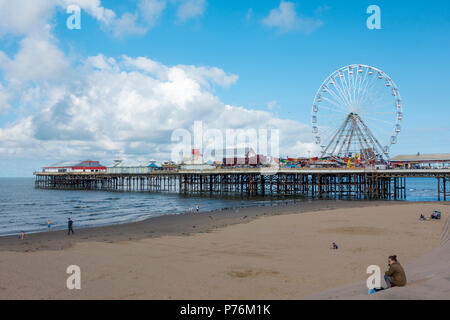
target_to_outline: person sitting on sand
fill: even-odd
[[[432,216],[431,214],[431,219],[435,219],[438,220],[442,217],[441,216],[440,212],[436,211],[433,211]]]
[[[336,250],[339,248],[337,244],[334,242],[333,241],[331,249]]]
[[[422,214],[421,213],[419,220],[425,220],[425,216]]]
[[[388,289],[394,286],[405,286],[407,282],[406,276],[405,272],[403,268],[397,260],[397,255],[393,255],[388,257],[388,260],[389,270],[385,272],[384,278]]]

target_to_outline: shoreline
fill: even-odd
[[[75,224],[75,235],[67,235],[67,229],[27,233],[24,240],[19,240],[17,235],[0,236],[0,251],[18,251],[27,252],[39,250],[60,250],[71,247],[77,242],[96,241],[112,243],[122,241],[129,241],[175,235],[187,236],[198,233],[207,233],[217,229],[242,223],[246,223],[259,218],[267,216],[291,214],[298,214],[318,211],[348,208],[362,208],[380,206],[435,203],[433,202],[413,202],[389,200],[341,200],[326,199],[322,200],[308,200],[292,203],[288,202],[274,205],[259,205],[244,207],[233,207],[196,213],[189,212],[178,214],[163,215],[142,220],[109,225],[86,227],[77,229]]]
[[[283,207],[287,205],[297,205],[307,203],[314,201],[359,201],[364,202],[369,200],[346,200],[326,199],[288,198],[271,198],[269,203],[261,201],[261,204],[255,202],[249,205],[237,205],[209,210],[201,211],[198,213],[207,214],[205,213],[213,214],[218,212],[238,210],[244,210],[249,208],[274,207]],[[197,212],[183,211],[182,212],[168,213],[158,213],[153,216],[149,216],[143,219],[132,220],[114,223],[107,223],[83,226],[76,229],[80,230],[118,226],[143,222],[164,216],[177,216],[190,214],[197,215]],[[52,227],[50,231],[43,225],[41,230],[27,231],[26,235],[46,234],[50,232],[56,232],[67,231],[67,227],[61,228]],[[10,237],[18,237],[20,233],[19,231],[11,234],[1,234],[0,239]],[[397,200],[397,202],[401,202],[405,200]],[[235,199],[242,200],[241,198],[237,198]],[[254,201],[252,198],[250,201]],[[390,201],[396,201],[395,199]]]

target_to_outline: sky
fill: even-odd
[[[450,3],[446,0],[415,1],[315,0],[121,0],[0,0],[0,176],[29,176],[40,167],[64,160],[98,159],[107,165],[117,158],[162,161],[170,158],[175,143],[170,139],[177,128],[192,131],[195,121],[202,121],[204,127],[212,129],[277,129],[280,133],[279,153],[283,156],[306,156],[318,154],[320,150],[311,131],[311,110],[315,95],[324,80],[338,68],[352,64],[364,64],[380,68],[396,82],[402,97],[404,117],[397,144],[391,146],[391,155],[418,153],[448,153],[450,148],[449,102],[450,48]],[[370,5],[378,5],[381,13],[381,29],[368,29],[366,23],[370,15],[366,11]],[[68,29],[67,21],[73,13],[66,10],[71,4],[80,7],[80,28]],[[390,137],[380,136],[382,142]]]

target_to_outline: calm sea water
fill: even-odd
[[[185,197],[177,194],[157,193],[128,193],[92,191],[44,190],[34,188],[34,178],[0,178],[0,235],[16,234],[22,231],[29,233],[47,230],[47,220],[52,221],[52,229],[61,229],[66,228],[67,218],[71,217],[74,221],[77,228],[121,223],[140,220],[161,215],[186,213],[192,207],[198,204],[201,211],[214,210],[226,208],[251,206],[256,205],[267,205],[280,200],[260,199],[215,198],[199,197]],[[435,179],[423,178],[413,178],[407,180],[407,201],[435,201],[437,197],[437,184]]]

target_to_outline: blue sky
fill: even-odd
[[[71,70],[60,76],[65,81],[76,81],[78,69],[88,58],[98,56],[111,57],[118,61],[125,55],[132,58],[145,57],[168,67],[179,65],[222,69],[225,74],[239,77],[229,85],[212,80],[202,93],[213,95],[221,104],[270,113],[273,118],[291,120],[306,125],[310,124],[311,106],[316,91],[324,79],[335,70],[346,65],[357,63],[375,66],[388,73],[397,84],[402,95],[405,116],[398,144],[392,148],[391,154],[450,152],[449,100],[450,48],[450,3],[444,0],[422,1],[302,0],[289,2],[295,10],[296,27],[266,23],[271,10],[280,9],[280,1],[234,0],[163,0],[165,7],[156,19],[144,19],[137,0],[109,1],[102,0],[100,6],[114,12],[117,18],[108,24],[86,8],[81,9],[81,30],[69,30],[66,26],[67,15],[62,4],[51,4],[37,21],[44,20],[50,27],[49,35],[41,36],[63,54],[61,65]],[[30,175],[27,171],[48,163],[53,157],[34,151],[27,152],[26,137],[3,145],[0,163],[9,163],[12,158],[18,164],[12,169],[2,166],[0,176]],[[16,121],[36,114],[55,105],[46,100],[49,94],[40,98],[46,101],[41,104],[34,102],[28,103],[21,93],[14,93],[8,100],[9,108],[0,109],[0,128],[11,128]],[[0,25],[0,51],[12,61],[23,49],[23,39],[35,37],[32,28],[10,27],[4,23]],[[11,82],[7,67],[3,67],[0,54],[0,82],[5,91],[34,89],[44,94],[51,86],[56,87],[61,80],[35,77],[18,79],[19,84]],[[382,30],[370,30],[366,28],[367,6],[377,4],[381,9]],[[125,13],[136,14],[135,25],[139,30],[115,34],[113,25]],[[46,145],[41,148],[58,155],[55,160],[63,160],[65,147],[61,143],[57,153]],[[293,135],[304,142],[312,140],[305,130],[297,131],[293,128]],[[67,158],[89,156],[89,148],[83,146],[84,153],[68,152]],[[193,1],[190,12],[181,15],[180,8],[185,2]],[[102,159],[110,159],[115,151],[110,154],[106,152],[96,155]],[[13,134],[14,130],[3,131],[3,137]],[[4,151],[15,147],[20,148],[21,152]],[[159,158],[149,150],[148,157]],[[297,141],[286,141],[286,144],[296,145]],[[74,149],[73,140],[65,141]],[[40,6],[33,0],[31,6]],[[99,125],[98,130],[107,130]],[[36,140],[36,131],[31,133]],[[202,113],[208,112],[207,105]],[[21,12],[14,12],[21,18]],[[269,110],[269,103],[275,106]]]

